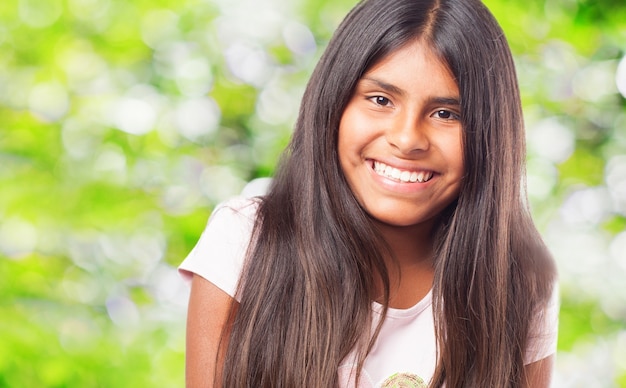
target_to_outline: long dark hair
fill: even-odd
[[[222,384],[229,387],[336,387],[338,364],[355,348],[362,363],[372,345],[371,302],[374,298],[375,281],[383,281],[383,306],[388,305],[389,281],[383,258],[389,251],[372,221],[359,205],[346,182],[338,162],[337,137],[341,116],[360,77],[383,57],[418,37],[428,44],[449,67],[459,87],[462,115],[465,175],[458,200],[441,215],[435,240],[434,313],[439,353],[437,367],[430,386],[465,387],[516,387],[523,381],[523,355],[528,342],[529,319],[548,300],[554,275],[554,267],[529,215],[523,193],[525,147],[520,100],[514,66],[504,34],[491,14],[478,0],[364,0],[353,9],[338,28],[313,73],[305,91],[293,137],[280,162],[269,193],[261,200],[247,262],[238,287],[239,305],[233,313]]]

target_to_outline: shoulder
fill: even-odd
[[[200,241],[208,239],[211,243],[218,246],[223,244],[244,243],[249,239],[254,225],[260,200],[240,197],[235,197],[216,206],[212,213],[202,234]]]
[[[250,243],[260,199],[255,199],[236,197],[220,204],[214,209],[198,242],[179,267],[179,272],[185,280],[190,281],[193,274],[199,275],[215,285],[231,296],[235,295],[236,287]]]
[[[559,290],[558,283],[555,281],[552,285],[551,293],[547,302],[539,305],[531,321],[528,339],[529,343],[525,353],[524,363],[529,364],[537,361],[556,353],[558,334],[559,311],[560,307]]]
[[[260,202],[259,198],[234,197],[217,205],[213,211],[209,220],[208,225],[216,219],[231,217],[237,218],[244,222],[249,221],[254,221],[256,217],[256,213]]]

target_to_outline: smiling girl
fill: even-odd
[[[364,0],[353,9],[339,27],[316,68],[305,91],[295,132],[266,195],[254,198],[236,198],[216,207],[198,244],[179,268],[192,281],[187,330],[187,386],[271,387],[549,387],[556,342],[557,311],[554,265],[531,219],[523,193],[524,131],[515,69],[504,35],[490,13],[478,0]]]

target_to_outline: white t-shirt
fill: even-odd
[[[432,306],[432,295],[430,292],[413,307],[406,309],[388,309],[387,315],[375,344],[367,356],[361,373],[359,388],[399,386],[426,387],[434,372],[436,359],[436,346]],[[254,200],[238,197],[218,206],[211,216],[206,228],[197,244],[178,269],[185,279],[191,279],[193,272],[206,279],[239,301],[235,292],[244,261],[254,223],[258,203]],[[558,320],[558,292],[556,288],[549,307],[542,316],[535,318],[536,323],[531,334],[531,342],[525,356],[526,364],[542,359],[556,352],[556,347]],[[354,387],[354,378],[356,374],[356,362],[354,354],[350,354],[341,364],[338,371],[341,387]],[[373,301],[374,327],[380,318],[382,306]]]

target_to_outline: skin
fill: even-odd
[[[414,305],[425,296],[432,286],[433,274],[431,230],[438,214],[458,196],[464,171],[458,87],[448,69],[420,40],[409,43],[390,55],[367,72],[358,83],[355,91],[342,116],[340,124],[338,148],[340,163],[349,184],[361,206],[377,221],[378,227],[392,249],[394,260],[389,260],[390,278],[392,289],[390,307],[407,308]],[[227,343],[219,344],[223,333],[228,338],[229,308],[237,302],[213,284],[198,275],[194,275],[188,309],[186,353],[186,387],[215,387],[214,381],[219,381]],[[551,356],[526,366],[526,376],[523,386],[537,388],[549,387],[555,357]],[[374,159],[401,170],[432,173],[432,178],[426,182],[405,183],[376,173],[373,167]]]
[[[523,383],[523,387],[534,388],[532,387],[541,388],[549,388],[551,384],[551,377],[553,373],[555,358],[554,354],[545,358],[525,366],[526,378]]]
[[[344,112],[339,126],[338,149],[340,163],[349,185],[364,210],[378,222],[378,227],[392,249],[394,260],[388,259],[392,285],[391,308],[408,308],[423,298],[432,286],[433,275],[431,230],[438,214],[458,197],[464,170],[458,86],[448,69],[421,40],[415,40],[397,50],[370,69],[357,84],[355,91]],[[377,163],[399,170],[390,176],[375,171]],[[414,181],[406,182],[406,177],[411,173],[426,175],[426,182]],[[404,181],[397,179],[401,171],[405,174]]]
[[[367,72],[358,83],[340,121],[338,150],[341,167],[354,194],[367,212],[391,231],[398,228],[409,227],[419,231],[430,230],[434,218],[458,196],[463,172],[462,128],[460,123],[459,90],[447,67],[420,41],[413,41],[391,54]],[[406,183],[377,174],[372,166],[375,160],[403,171],[426,172],[434,176],[427,182]]]
[[[225,353],[227,343],[220,345],[220,340],[222,332],[227,325],[231,304],[238,303],[227,294],[212,283],[198,275],[193,274],[188,310],[186,333],[186,388],[214,387],[214,381],[219,381]]]

